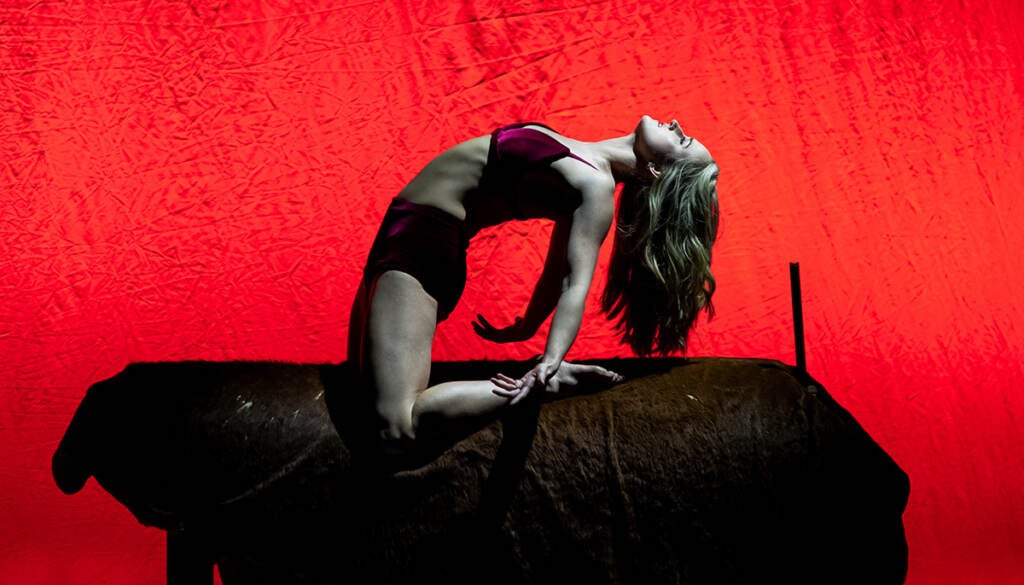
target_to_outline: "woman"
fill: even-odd
[[[386,452],[402,453],[430,441],[452,442],[529,396],[538,386],[552,393],[588,377],[607,384],[622,378],[606,369],[563,361],[579,330],[600,247],[614,221],[616,184],[623,183],[613,255],[602,305],[609,318],[617,318],[626,342],[640,355],[684,350],[688,332],[701,308],[710,312],[715,283],[709,269],[718,220],[716,185],[718,169],[704,145],[684,133],[677,122],[663,123],[645,115],[631,135],[595,142],[577,141],[539,124],[515,124],[461,143],[436,156],[393,200],[372,247],[350,320],[349,362],[359,364],[378,423],[376,429]],[[465,257],[469,238],[483,228],[516,219],[545,218],[555,222],[544,268],[525,314],[508,328],[496,329],[481,316],[473,326],[481,337],[500,342],[528,339],[554,310],[545,352],[530,371],[517,380],[500,374],[490,380],[449,382],[428,387],[432,344],[436,324],[448,316],[462,293],[466,275]]]

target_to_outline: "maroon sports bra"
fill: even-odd
[[[495,130],[492,134],[488,164],[509,165],[546,165],[567,156],[580,161],[596,169],[594,165],[574,153],[566,146],[548,134],[527,126],[538,126],[555,131],[546,125],[535,123],[520,123],[504,126]]]
[[[503,193],[516,219],[525,219],[514,190],[508,188],[516,184],[519,174],[532,167],[549,165],[560,158],[570,157],[580,161],[596,169],[594,165],[574,153],[566,146],[548,134],[528,126],[538,126],[554,131],[546,125],[535,123],[517,123],[498,128],[492,133],[486,167],[481,182],[482,187]]]

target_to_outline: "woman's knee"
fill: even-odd
[[[404,401],[396,403],[383,401],[377,403],[377,413],[380,438],[387,442],[409,442],[415,440],[415,423],[413,417],[413,403]]]

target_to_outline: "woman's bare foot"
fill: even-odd
[[[556,372],[548,381],[545,390],[552,393],[561,393],[568,389],[573,389],[578,387],[582,390],[605,387],[623,380],[622,376],[605,368],[595,365],[577,364],[563,361]]]
[[[545,387],[545,393],[555,394],[561,397],[572,392],[576,388],[585,391],[590,391],[603,389],[624,379],[621,375],[601,366],[571,363],[563,360],[555,373],[549,378]],[[493,392],[498,395],[512,399],[512,405],[519,401],[514,399],[521,393],[530,389],[524,387],[522,380],[516,380],[503,374],[499,374],[490,380],[498,388]]]

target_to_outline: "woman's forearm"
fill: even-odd
[[[557,366],[565,357],[579,332],[582,320],[588,288],[584,286],[574,286],[564,290],[558,301],[549,334],[543,359]]]
[[[550,330],[543,360],[557,369],[568,352],[579,331],[601,244],[610,227],[613,210],[613,199],[597,194],[584,198],[584,203],[574,212],[572,221],[568,228],[564,259],[564,279]]]
[[[523,315],[523,327],[534,334],[540,326],[551,314],[558,304],[561,290],[561,275],[557,274],[552,270],[545,269],[538,280],[528,305]]]
[[[523,327],[534,334],[540,326],[551,314],[558,304],[565,285],[566,265],[566,249],[570,226],[564,222],[556,222],[552,231],[551,240],[542,272],[535,287],[529,303],[523,317]]]

